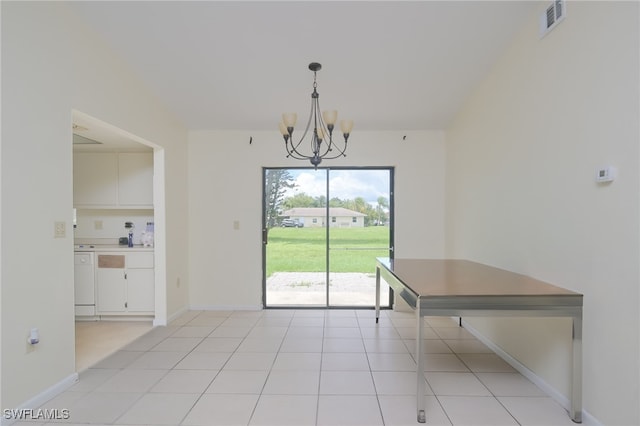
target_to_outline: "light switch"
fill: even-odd
[[[98,220],[94,221],[94,229],[97,230],[102,230],[103,228],[103,221],[101,220]]]
[[[66,223],[63,221],[57,221],[55,222],[54,223],[54,238],[65,238],[66,234]]]
[[[235,230],[239,230],[240,228],[240,222],[238,220],[234,220],[236,221],[233,221],[233,229]]]

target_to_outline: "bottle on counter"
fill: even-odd
[[[144,247],[153,247],[154,243],[154,222],[147,222],[146,229],[142,234],[141,237],[141,241]]]
[[[128,247],[133,247],[133,234],[134,226],[133,222],[125,222],[125,230],[128,231]]]

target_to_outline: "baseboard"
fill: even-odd
[[[162,326],[167,326],[168,324],[168,322],[161,320],[155,317],[152,323],[153,327]]]
[[[264,308],[260,305],[198,305],[194,306],[184,307],[175,312],[168,317],[167,323],[161,323],[154,320],[153,326],[165,326],[169,324],[180,317],[184,314],[190,311],[260,311]]]
[[[197,305],[195,306],[191,306],[189,310],[195,311],[199,310],[206,311],[259,311],[263,310],[262,305]]]
[[[32,417],[38,414],[36,409],[68,389],[78,381],[78,373],[73,373],[47,389],[23,403],[11,411],[14,415],[3,410],[1,424],[2,426],[14,424],[19,421],[32,421],[36,419]],[[36,420],[48,421],[48,419],[42,419],[38,418]],[[17,417],[23,415],[22,419]],[[31,416],[31,418],[25,417],[23,416]],[[48,413],[52,415],[57,413]],[[7,416],[11,417],[13,418],[7,418]]]
[[[462,323],[463,327],[494,352],[506,362],[541,389],[546,394],[557,402],[568,411],[570,411],[570,400],[563,394],[517,360],[479,332],[474,328],[463,318]],[[582,425],[587,426],[604,426],[598,420],[587,412],[583,406],[582,417]]]
[[[102,315],[98,317],[100,321],[109,321],[116,322],[120,321],[133,322],[137,321],[142,322],[147,322],[155,320],[153,316],[145,315],[143,316],[137,315]]]
[[[189,311],[191,309],[187,306],[184,306],[184,307],[178,310],[169,316],[166,324],[156,324],[154,319],[154,326],[159,325],[167,325],[181,316],[185,313]]]

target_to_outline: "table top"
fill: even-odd
[[[530,296],[575,297],[582,298],[581,294],[517,273],[466,260],[452,259],[401,259],[377,258],[378,262],[417,295],[421,298],[440,297],[474,297],[478,296],[501,297],[510,296],[521,297]]]

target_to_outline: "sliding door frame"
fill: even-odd
[[[330,192],[330,178],[331,170],[389,170],[389,258],[394,259],[395,243],[394,235],[395,229],[395,168],[391,166],[369,166],[357,167],[342,166],[338,167],[318,167],[318,169],[327,171],[325,177],[326,185],[325,193],[327,199],[325,217],[325,230],[326,234],[325,247],[325,272],[326,276],[325,283],[325,306],[267,306],[267,285],[267,252],[268,234],[266,208],[266,174],[268,170],[314,170],[314,167],[262,167],[262,174],[262,291],[262,304],[264,309],[375,309],[375,306],[334,306],[330,305],[329,285],[330,273],[330,212],[329,208]],[[381,309],[392,309],[394,296],[393,291],[390,287],[388,306]]]

